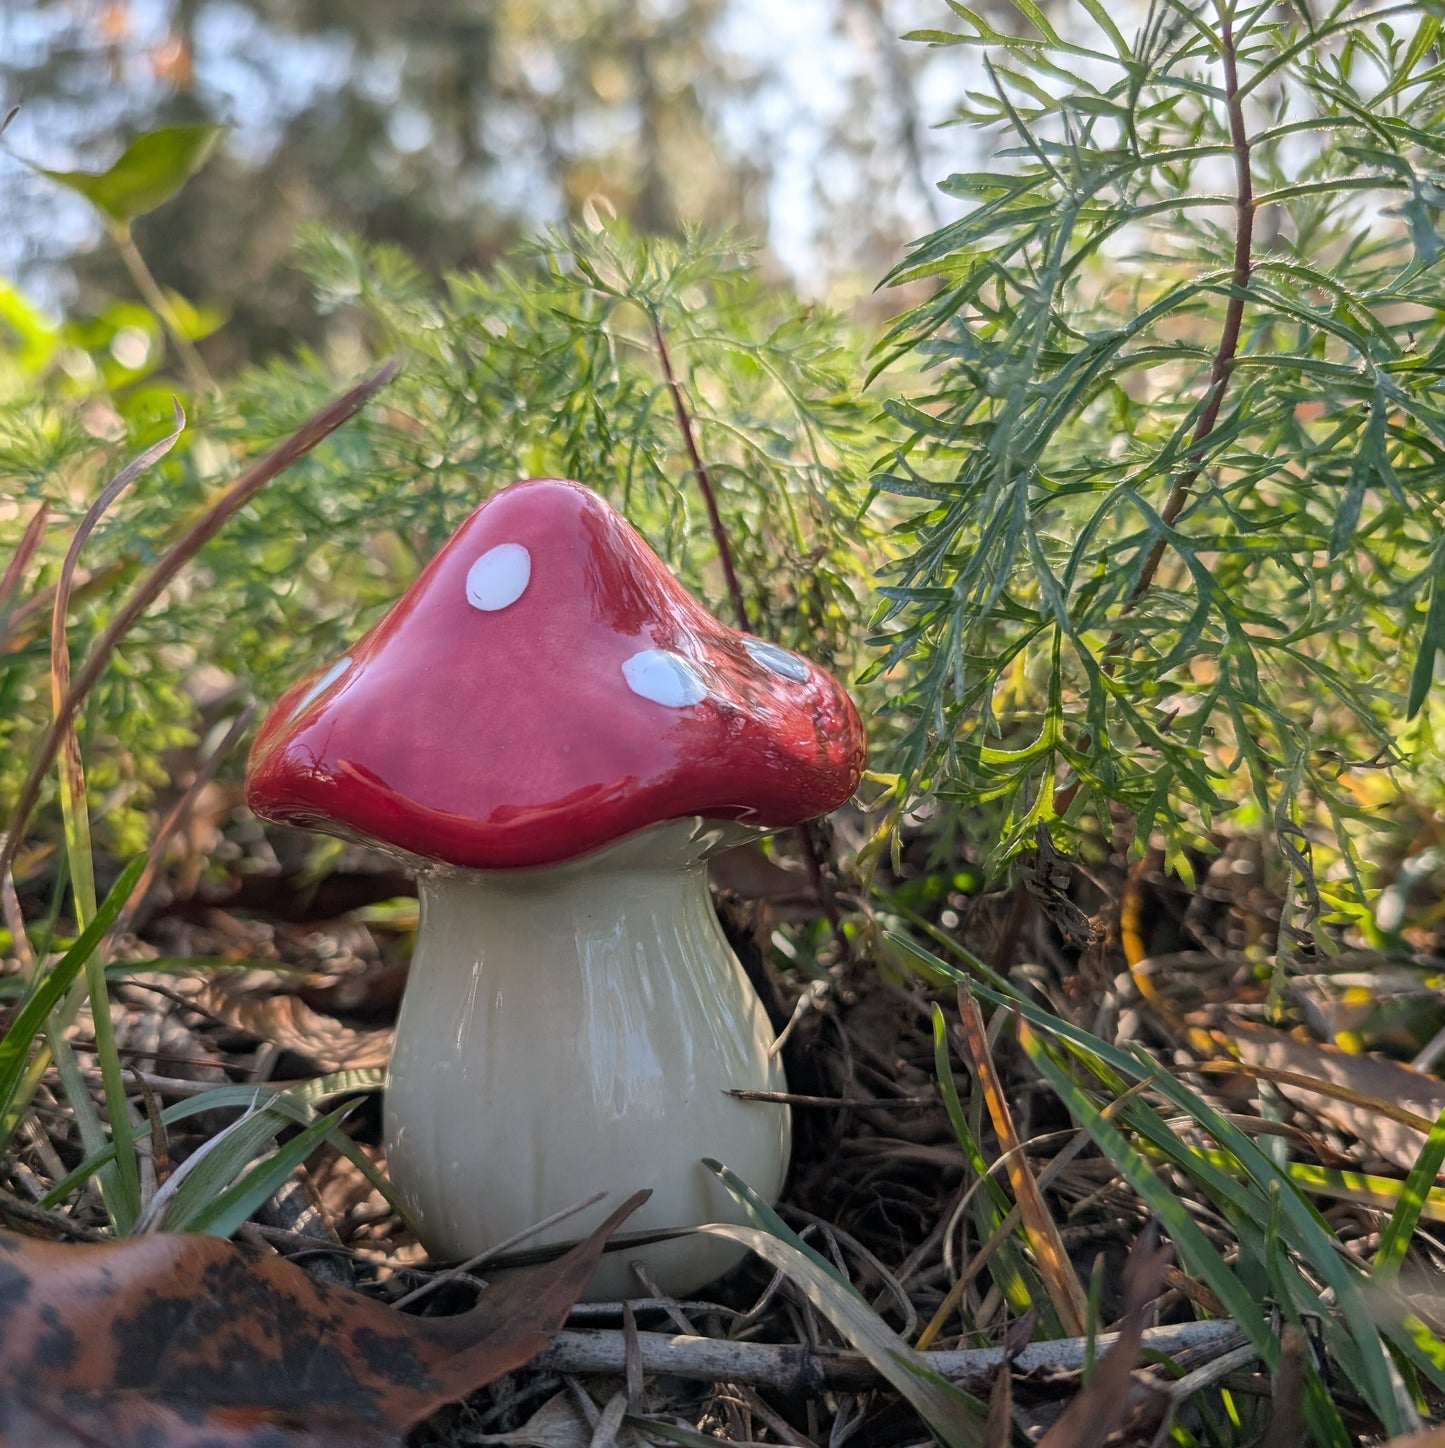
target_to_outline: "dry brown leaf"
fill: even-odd
[[[196,995],[195,1004],[218,1020],[253,1037],[292,1051],[324,1071],[384,1067],[388,1060],[393,1034],[392,1028],[376,1029],[354,1028],[316,1010],[295,995],[278,990],[274,980],[256,981],[246,974],[237,979],[218,975]]]
[[[985,1448],[1009,1448],[1013,1434],[1013,1417],[1012,1370],[1010,1362],[1006,1359],[1001,1365],[989,1395],[984,1436]]]
[[[42,1399],[24,1390],[0,1397],[0,1443],[7,1448],[140,1448],[176,1448],[180,1445],[210,1448],[396,1448],[402,1439],[392,1430],[362,1426],[329,1414],[317,1414],[317,1420],[304,1426],[258,1420],[256,1413],[217,1409],[200,1418],[192,1408],[150,1401],[133,1394],[118,1402],[115,1396],[68,1393],[61,1399]]]
[[[1391,1439],[1383,1448],[1445,1448],[1445,1426],[1436,1426],[1417,1433]]]
[[[0,1234],[0,1448],[73,1448],[93,1444],[127,1448],[392,1448],[407,1429],[443,1406],[531,1360],[550,1342],[593,1273],[609,1235],[647,1197],[639,1192],[566,1256],[494,1283],[474,1310],[454,1317],[416,1318],[349,1290],[314,1280],[290,1262],[257,1249],[211,1237],[164,1234],[99,1245],[65,1245]]]
[[[1270,1422],[1261,1448],[1292,1448],[1309,1440],[1304,1411],[1304,1400],[1308,1378],[1307,1367],[1312,1349],[1304,1332],[1297,1324],[1286,1324],[1281,1333],[1279,1369],[1274,1376],[1270,1401]]]
[[[1433,1123],[1445,1105],[1445,1084],[1403,1063],[1376,1056],[1355,1054],[1258,1025],[1232,1021],[1221,1033],[1243,1063],[1277,1073],[1318,1080],[1349,1096],[1313,1091],[1299,1081],[1270,1076],[1283,1095],[1316,1116],[1348,1132],[1397,1166],[1406,1169],[1415,1164],[1427,1132],[1401,1116]]]

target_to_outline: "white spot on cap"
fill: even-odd
[[[468,603],[482,611],[500,611],[515,602],[525,590],[530,579],[531,561],[529,551],[518,543],[504,543],[489,550],[474,561],[467,574],[466,593]]]
[[[328,670],[309,687],[292,711],[292,717],[298,716],[314,702],[344,674],[351,664],[351,656],[345,656],[333,664]]]
[[[623,662],[622,671],[629,688],[640,697],[667,707],[680,708],[695,704],[706,696],[707,689],[688,660],[677,654],[665,650],[653,649],[639,652]]]
[[[754,661],[773,672],[801,684],[809,679],[809,670],[805,661],[799,656],[775,644],[750,636],[745,636],[743,640],[744,647]]]

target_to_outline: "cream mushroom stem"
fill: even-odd
[[[700,1159],[719,1158],[771,1202],[782,1187],[791,1140],[787,1108],[733,1099],[727,1089],[786,1090],[767,1017],[718,924],[707,886],[706,859],[759,831],[690,817],[654,827],[581,859],[557,866],[491,873],[438,868],[420,879],[421,922],[392,1057],[385,1112],[389,1172],[432,1255],[442,1260],[469,1257],[600,1189],[612,1204],[644,1186],[653,1197],[628,1223],[629,1232],[741,1219],[735,1204]],[[638,1295],[642,1288],[626,1262],[637,1257],[665,1291],[687,1294],[718,1276],[740,1258],[741,1248],[693,1235],[607,1256],[587,1295],[596,1300]],[[569,1240],[578,1230],[570,1221],[537,1240]]]

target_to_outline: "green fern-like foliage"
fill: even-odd
[[[850,672],[860,667],[871,568],[870,529],[856,526],[871,439],[857,385],[859,360],[837,319],[764,286],[743,249],[725,240],[643,241],[618,228],[548,236],[496,273],[453,275],[440,288],[423,281],[402,255],[315,232],[306,239],[306,263],[324,305],[353,320],[368,355],[401,354],[406,368],[385,399],[319,459],[302,465],[232,528],[229,550],[271,550],[271,568],[293,583],[255,601],[277,628],[256,683],[263,693],[317,658],[391,600],[477,502],[506,483],[529,476],[569,476],[596,488],[630,518],[714,611],[734,623],[737,613],[698,473],[705,471],[751,628]],[[242,384],[235,406],[248,425],[280,432],[323,388],[320,367],[276,366]]]
[[[1132,816],[1138,847],[1161,833],[1174,861],[1227,809],[1245,827],[1275,828],[1303,875],[1307,837],[1320,822],[1350,861],[1354,818],[1390,797],[1389,767],[1428,750],[1432,665],[1444,632],[1445,423],[1439,217],[1445,110],[1439,19],[1413,5],[1311,7],[1156,0],[1137,36],[1125,37],[1099,0],[1083,0],[1054,26],[1029,0],[1016,0],[1017,34],[950,0],[959,28],[914,38],[984,52],[987,82],[958,115],[997,148],[990,169],[950,177],[944,189],[969,203],[965,216],[921,242],[893,280],[931,283],[930,295],[892,329],[884,360],[907,359],[925,378],[887,406],[907,434],[877,485],[912,504],[905,557],[892,566],[878,623],[884,666],[905,679],[906,772],[940,793],[994,804],[1001,858],[1028,846],[1041,827],[1060,837]]]
[[[861,514],[877,409],[860,398],[861,351],[841,321],[763,281],[745,247],[725,239],[642,240],[617,227],[546,236],[496,272],[427,280],[398,252],[315,231],[306,238],[302,261],[334,322],[331,354],[278,359],[229,383],[220,399],[190,399],[191,423],[177,448],[112,506],[87,544],[70,629],[72,654],[80,659],[124,592],[236,472],[331,398],[340,381],[395,353],[405,369],[377,403],[260,494],[199,556],[160,604],[140,618],[84,711],[92,809],[110,846],[142,843],[155,788],[166,783],[162,753],[202,732],[189,691],[268,703],[302,672],[350,645],[398,596],[469,511],[498,487],[525,476],[570,476],[597,488],[628,516],[718,616],[806,652],[849,677],[862,671],[874,557],[886,541]],[[51,507],[50,531],[29,574],[34,595],[53,579],[77,520],[129,454],[170,428],[170,394],[142,370],[111,374],[118,332],[137,323],[129,311],[73,325],[74,338],[34,322],[46,355],[0,380],[15,396],[0,420],[0,460],[19,506],[0,518],[0,549],[13,548],[41,498]],[[11,791],[49,717],[47,614],[3,655],[0,785]]]

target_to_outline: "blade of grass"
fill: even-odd
[[[875,1369],[898,1390],[948,1448],[984,1448],[984,1415],[980,1404],[937,1375],[857,1294],[791,1244],[753,1227],[714,1223],[696,1229],[705,1235],[721,1237],[751,1249],[775,1270],[783,1271],[849,1344],[866,1356]]]
[[[1213,1194],[1220,1202],[1232,1202],[1231,1220],[1243,1244],[1263,1266],[1264,1243],[1259,1237],[1259,1223],[1268,1218],[1270,1184],[1280,1184],[1281,1228],[1291,1252],[1307,1263],[1318,1281],[1299,1275],[1300,1294],[1318,1305],[1322,1281],[1334,1298],[1337,1310],[1323,1318],[1329,1347],[1389,1431],[1400,1432],[1415,1416],[1379,1331],[1375,1330],[1364,1292],[1361,1267],[1281,1167],[1226,1118],[1152,1061],[1123,1052],[1018,996],[1005,981],[979,962],[976,968],[997,985],[996,989],[972,981],[970,989],[995,1004],[1012,1008],[1035,1029],[1051,1037],[1085,1063],[1095,1062],[1127,1079],[1149,1078],[1153,1089],[1190,1117],[1234,1159],[1235,1172],[1212,1173]],[[1174,1201],[1117,1127],[1107,1121],[1088,1128],[1112,1162],[1123,1168],[1115,1149],[1140,1165],[1140,1182],[1129,1176],[1130,1184],[1152,1207],[1159,1193]],[[1100,1113],[1045,1051],[1038,1050],[1039,1064],[1052,1083],[1062,1080],[1068,1089],[1060,1094],[1072,1111],[1079,1103],[1085,1125]],[[892,933],[888,938],[924,964],[930,973],[957,983],[968,983],[967,975],[908,938]],[[1197,1179],[1212,1170],[1155,1116],[1161,1149],[1172,1142],[1182,1168]],[[1236,1315],[1254,1298],[1227,1272],[1208,1284]],[[1131,1120],[1144,1114],[1143,1102],[1131,1107]],[[1219,1272],[1213,1248],[1206,1259]],[[1198,1235],[1187,1216],[1182,1223]]]
[[[0,849],[0,875],[10,869],[43,782],[60,750],[65,725],[94,685],[122,639],[140,615],[154,603],[177,573],[260,489],[346,422],[395,376],[401,365],[395,358],[311,416],[283,442],[249,467],[171,546],[120,607],[76,676],[19,792]]]
[[[191,1191],[179,1193],[171,1211],[166,1213],[166,1228],[229,1237],[286,1182],[293,1172],[335,1131],[352,1107],[349,1102],[311,1123],[233,1183],[218,1189],[217,1184],[195,1179]]]
[[[726,1165],[714,1159],[704,1158],[703,1165],[713,1172],[758,1229],[766,1232],[786,1243],[866,1305],[866,1300],[840,1272],[838,1268],[800,1238],[754,1190]]]
[[[1289,1178],[1303,1191],[1354,1203],[1382,1213],[1392,1212],[1399,1207],[1405,1184],[1398,1179],[1354,1171],[1322,1167],[1300,1161],[1290,1161],[1284,1164]],[[1213,1167],[1224,1173],[1239,1173],[1239,1164],[1230,1153],[1203,1147],[1190,1147],[1191,1160],[1200,1165]],[[1422,1219],[1435,1222],[1445,1221],[1445,1189],[1432,1189],[1421,1200],[1420,1212]]]
[[[1235,1157],[1237,1177],[1215,1172],[1215,1200],[1232,1204],[1229,1216],[1241,1243],[1241,1264],[1252,1260],[1263,1267],[1267,1245],[1260,1235],[1260,1224],[1268,1219],[1270,1184],[1279,1184],[1281,1231],[1287,1243],[1331,1289],[1340,1311],[1324,1318],[1328,1345],[1393,1432],[1410,1417],[1398,1396],[1398,1377],[1388,1365],[1384,1343],[1374,1330],[1360,1289],[1359,1270],[1345,1261],[1343,1245],[1319,1223],[1315,1209],[1301,1197],[1287,1176],[1245,1137],[1161,1070],[1155,1069],[1152,1087],[1189,1114]],[[1020,1038],[1031,1059],[1136,1192],[1163,1221],[1187,1265],[1223,1301],[1274,1370],[1277,1339],[1258,1311],[1265,1284],[1251,1288],[1210,1248],[1182,1205],[1117,1127],[1108,1121],[1027,1026],[1021,1026]],[[1207,1168],[1156,1116],[1161,1148],[1173,1141],[1177,1149],[1176,1164],[1199,1181]],[[1062,1039],[1067,1049],[1089,1052],[1095,1046],[1071,1039],[1088,1035],[1040,1013],[1039,1029]],[[1305,1300],[1318,1307],[1320,1286],[1291,1265],[1295,1301]],[[1342,1425],[1313,1418],[1312,1429],[1321,1441],[1345,1446],[1349,1439]],[[1130,1122],[1143,1115],[1143,1103],[1133,1103]]]
[[[83,929],[95,916],[97,904],[83,760],[73,711],[62,720],[63,705],[70,690],[71,668],[66,626],[72,586],[81,551],[109,506],[133,481],[170,451],[184,430],[185,415],[176,402],[174,430],[132,459],[104,488],[85,513],[69,543],[53,599],[51,625],[51,704],[60,731],[58,790],[76,923]],[[96,1053],[111,1130],[118,1146],[113,1163],[102,1176],[102,1197],[114,1228],[123,1235],[130,1230],[140,1210],[139,1167],[128,1125],[126,1080],[117,1052],[102,955],[97,949],[84,962],[85,985],[91,1005]],[[73,1017],[74,999],[62,1010],[51,1037],[58,1036]],[[88,1103],[88,1092],[76,1096],[70,1071],[61,1074],[73,1107],[83,1098]]]
[[[152,1200],[136,1227],[137,1232],[206,1230],[199,1225],[220,1197],[231,1192],[251,1165],[263,1154],[290,1122],[288,1111],[278,1110],[275,1096],[253,1088],[251,1101],[243,1114],[209,1139],[177,1168]],[[294,1166],[293,1162],[279,1179],[283,1182]]]
[[[934,1004],[932,1018],[935,1069],[948,1118],[968,1162],[987,1195],[987,1201],[979,1201],[973,1212],[982,1244],[971,1258],[968,1270],[957,1279],[914,1346],[921,1351],[930,1345],[951,1313],[956,1310],[969,1283],[985,1263],[998,1255],[999,1265],[989,1273],[1015,1312],[1020,1315],[1035,1307],[1019,1251],[1011,1238],[1018,1219],[979,1148],[959,1098],[948,1058],[947,1027],[942,1011]],[[1063,1335],[1051,1312],[1045,1330],[1052,1335]]]
[[[28,1099],[17,1099],[33,1044],[54,1007],[60,1002],[113,921],[143,869],[144,861],[138,857],[126,867],[92,920],[74,944],[38,984],[0,1040],[0,1150],[5,1147],[28,1106]]]
[[[1405,1255],[1445,1159],[1445,1110],[1441,1111],[1405,1181],[1395,1207],[1382,1232],[1371,1270],[1371,1278],[1382,1285],[1396,1281]]]
[[[142,972],[149,974],[191,974],[201,971],[224,969],[228,971],[257,971],[271,973],[281,984],[288,981],[301,982],[306,978],[306,972],[283,962],[255,957],[239,957],[187,956],[150,959],[130,958],[110,959],[105,968],[108,980],[120,979]],[[26,982],[13,976],[0,981],[0,1002],[23,998],[27,992]]]
[[[357,1070],[336,1073],[298,1087],[269,1094],[266,1104],[296,1126],[308,1127],[314,1119],[309,1103],[336,1094],[356,1095],[359,1091],[381,1089],[383,1071]],[[258,1088],[254,1086],[234,1085],[217,1087],[161,1110],[161,1122],[168,1126],[206,1112],[255,1104]],[[345,1132],[334,1128],[327,1137],[327,1144],[353,1164],[393,1210],[406,1219],[405,1209],[388,1179]],[[100,1153],[83,1161],[48,1191],[40,1203],[47,1209],[54,1209],[102,1167],[113,1148],[107,1144]],[[137,1125],[132,1132],[138,1141],[148,1128]]]
[[[43,538],[49,511],[49,503],[42,501],[35,510],[0,580],[0,641],[4,640],[12,604],[12,599]]]
[[[1058,1231],[1028,1166],[1005,1094],[992,1061],[978,1008],[965,983],[958,986],[958,1007],[968,1062],[983,1094],[1006,1165],[1006,1169],[1043,1282],[1066,1336],[1083,1336],[1089,1325],[1088,1303]]]

